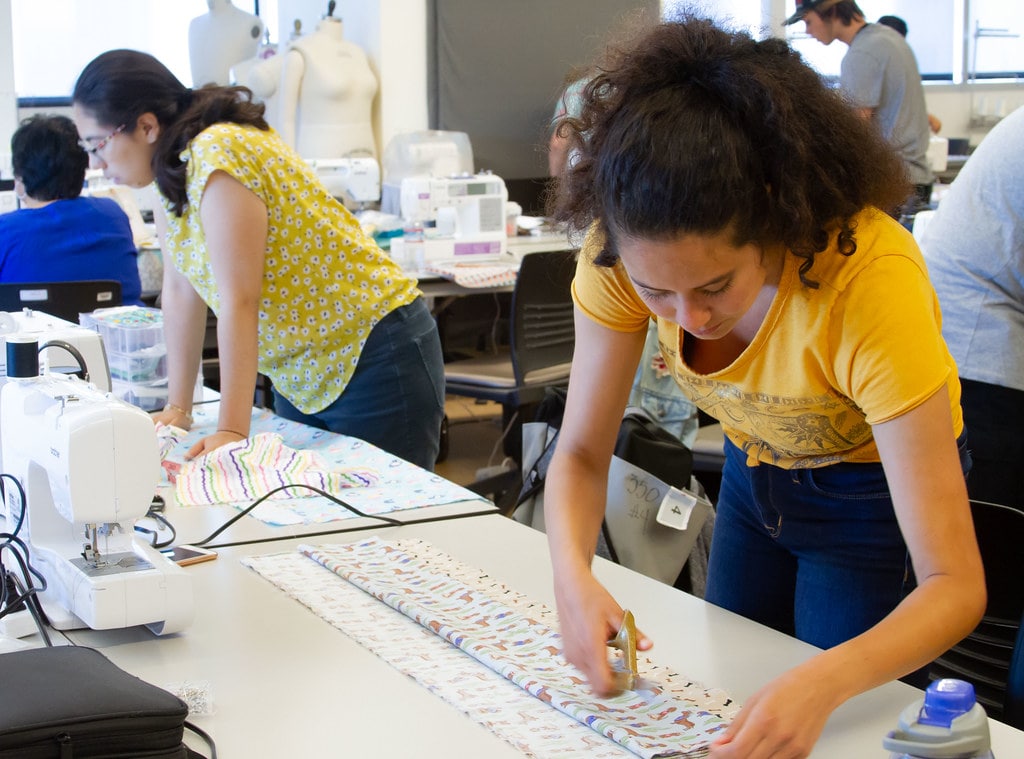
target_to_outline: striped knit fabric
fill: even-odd
[[[175,485],[176,497],[181,506],[250,502],[281,486],[294,485],[308,485],[330,493],[346,488],[371,486],[378,482],[378,474],[372,470],[342,469],[332,471],[316,452],[291,449],[284,444],[281,435],[274,433],[259,433],[245,440],[225,445],[184,464],[176,477]],[[290,499],[318,494],[304,487],[292,487],[275,493],[270,498]]]

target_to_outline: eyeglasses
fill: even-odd
[[[95,156],[116,136],[126,129],[126,125],[123,124],[118,127],[110,134],[93,145],[84,140],[79,140],[79,145],[91,156]]]

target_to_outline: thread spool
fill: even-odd
[[[39,376],[39,358],[38,353],[39,349],[37,339],[29,336],[21,335],[7,335],[6,340],[6,362],[8,378],[31,378]]]

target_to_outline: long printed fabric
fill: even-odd
[[[552,625],[545,624],[460,579],[403,549],[401,545],[374,538],[342,546],[301,547],[306,555],[425,627],[545,703],[616,742],[644,759],[706,756],[711,739],[726,727],[728,717],[719,706],[732,707],[732,703],[720,693],[710,692],[661,667],[637,660],[641,676],[649,687],[640,692],[628,692],[608,700],[595,697],[579,674],[561,655],[560,637]]]
[[[251,434],[272,433],[280,435],[285,445],[292,449],[318,453],[332,472],[346,469],[375,474],[380,478],[374,486],[349,488],[344,491],[343,500],[367,514],[375,515],[462,502],[477,502],[484,508],[493,508],[493,504],[480,496],[437,475],[386,452],[364,441],[284,419],[264,409],[253,408],[251,420]],[[352,518],[357,515],[345,507],[320,496],[297,497],[298,489],[286,491],[291,497],[263,501],[249,515],[271,525],[317,524]],[[216,431],[220,402],[197,404],[193,409],[194,423],[190,432],[180,430],[161,436],[163,465],[169,481],[186,465],[185,454],[199,439]]]
[[[344,467],[333,468],[315,451],[297,450],[285,445],[280,434],[272,433],[258,433],[249,438],[228,444],[184,464],[177,475],[175,483],[176,499],[183,506],[232,503],[255,500],[285,485],[297,486],[272,493],[271,498],[286,499],[314,496],[315,492],[298,485],[309,485],[327,492],[356,487],[366,487],[376,484],[378,476],[373,470]]]

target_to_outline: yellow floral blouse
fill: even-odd
[[[357,220],[321,185],[305,162],[273,132],[224,122],[207,128],[195,137],[180,157],[187,163],[187,205],[181,218],[175,216],[164,198],[168,221],[164,254],[189,281],[216,314],[220,308],[219,296],[198,208],[208,180],[214,171],[225,171],[260,198],[268,210],[268,230],[259,314],[259,370],[271,378],[276,389],[304,413],[317,413],[338,398],[350,379],[371,328],[392,310],[412,302],[419,294],[415,280],[409,277],[363,233]]]

